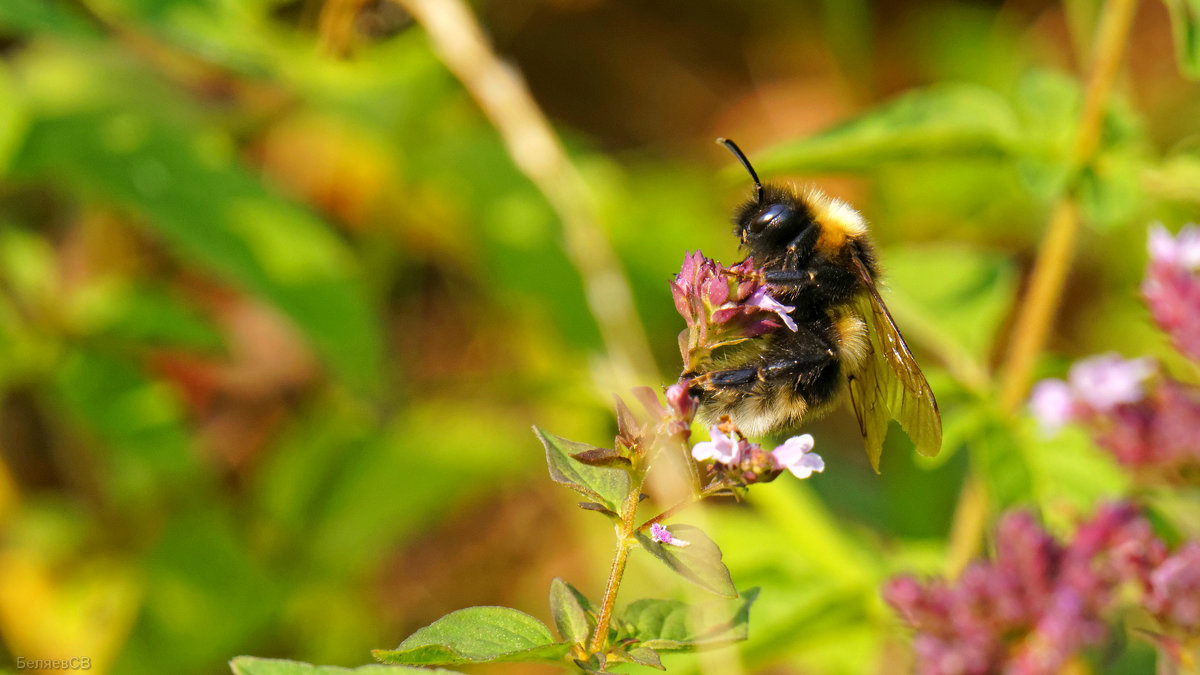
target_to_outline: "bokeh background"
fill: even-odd
[[[667,284],[689,249],[732,263],[738,259],[727,214],[750,191],[747,177],[714,137],[737,139],[765,176],[812,182],[856,205],[872,224],[890,283],[884,294],[942,402],[947,439],[940,458],[920,462],[895,428],[879,476],[870,472],[852,416],[844,410],[810,426],[829,470],[805,483],[783,479],[706,515],[739,587],[763,587],[751,617],[751,640],[714,672],[889,673],[906,662],[906,633],[877,596],[880,582],[898,571],[942,572],[963,476],[980,465],[999,505],[1034,502],[1059,527],[1129,487],[1122,471],[1081,436],[1067,435],[1050,453],[1026,420],[997,433],[995,393],[1022,284],[1067,173],[1099,5],[1091,0],[636,2],[609,0],[480,0],[471,6],[499,55],[518,69],[586,186],[581,228],[606,246],[571,253],[562,213],[517,166],[498,131],[404,7],[384,0],[4,0],[0,5],[0,667],[19,658],[91,657],[93,673],[220,673],[237,653],[355,666],[446,612],[469,605],[505,604],[548,620],[547,584],[560,575],[594,598],[601,594],[611,552],[611,529],[548,480],[532,424],[568,438],[604,445],[615,434],[610,396],[632,383],[661,387],[679,371],[676,316]],[[1200,86],[1181,75],[1165,6],[1140,3],[1097,156],[1078,194],[1084,228],[1041,373],[1059,373],[1070,358],[1105,350],[1174,358],[1137,298],[1149,222],[1175,227],[1200,217]],[[627,282],[637,322],[612,323],[587,284],[599,271]],[[635,556],[622,597],[687,592],[655,561]],[[1123,672],[1150,672],[1151,652],[1131,645]],[[621,361],[618,349],[648,345],[651,360]],[[671,672],[690,672],[695,659],[669,659]]]

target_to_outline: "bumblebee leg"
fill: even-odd
[[[769,284],[791,294],[803,293],[812,289],[819,289],[823,292],[825,300],[831,303],[851,297],[859,288],[854,275],[839,265],[829,262],[818,262],[818,263],[794,270],[768,270],[764,272],[764,280]]]
[[[749,384],[755,381],[758,378],[759,368],[743,368],[739,369],[716,371],[709,374],[709,380],[714,387],[737,386]]]
[[[784,265],[784,269],[796,269],[810,258],[820,235],[820,231],[817,226],[810,224],[788,244]]]

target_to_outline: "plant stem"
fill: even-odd
[[[644,531],[653,525],[661,522],[690,506],[699,502],[708,497],[716,495],[722,490],[727,490],[726,486],[719,486],[709,489],[707,488],[699,491],[690,497],[679,502],[666,509],[657,515],[647,520],[635,529],[640,532]]]
[[[459,79],[500,134],[513,161],[547,199],[561,221],[566,252],[582,279],[587,303],[599,326],[618,390],[626,390],[638,382],[657,379],[657,369],[626,278],[608,238],[598,225],[599,206],[516,69],[502,61],[492,48],[468,5],[462,0],[395,0],[424,28],[443,63]]]
[[[640,498],[642,485],[644,481],[644,473],[639,471],[632,474],[635,478],[622,509],[617,545],[605,590],[596,627],[589,650],[593,654],[600,653],[604,650],[617,594],[625,569],[629,554],[635,542],[634,534],[636,530],[636,511]]]
[[[1108,0],[1103,7],[1091,62],[1085,101],[1068,166],[1068,183],[1053,208],[1047,230],[1032,270],[1026,295],[1015,320],[1000,393],[1000,405],[1005,414],[1012,415],[1019,410],[1028,390],[1038,355],[1044,347],[1053,323],[1074,251],[1080,224],[1079,208],[1075,194],[1083,171],[1093,160],[1099,145],[1108,98],[1120,66],[1137,3],[1133,0]],[[963,565],[977,554],[988,515],[985,483],[977,473],[967,478],[960,496],[950,546],[955,555],[951,565]],[[951,573],[962,571],[957,566]]]

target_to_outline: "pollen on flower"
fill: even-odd
[[[653,523],[650,528],[650,535],[652,540],[656,542],[679,547],[687,547],[691,542],[676,538],[665,526],[658,523]]]

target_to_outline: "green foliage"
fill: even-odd
[[[658,544],[639,532],[629,587],[666,600],[618,599],[604,652],[575,665],[598,625],[607,547],[586,543],[610,524],[558,506],[527,432],[532,422],[596,446],[538,432],[552,476],[618,524],[637,483],[627,449],[603,445],[613,432],[605,346],[551,204],[516,166],[498,132],[433,50],[422,29],[390,3],[0,0],[0,570],[0,595],[23,609],[0,614],[6,654],[93,653],[98,673],[216,673],[234,653],[276,653],[316,663],[362,664],[370,649],[415,631],[393,658],[446,663],[537,657],[571,668],[691,668],[696,657],[665,654],[737,643],[746,670],[869,673],[905,639],[877,593],[896,572],[941,573],[963,477],[972,472],[986,484],[992,510],[1028,505],[1063,532],[1101,501],[1131,495],[1154,503],[1176,539],[1200,532],[1188,497],[1153,494],[1081,433],[1046,440],[1026,420],[997,413],[996,395],[1023,286],[1054,202],[1071,194],[1086,224],[1040,374],[1060,374],[1075,356],[1114,349],[1128,355],[1169,351],[1136,301],[1148,221],[1174,227],[1200,219],[1197,94],[1180,79],[1200,77],[1200,3],[1168,0],[1177,67],[1148,67],[1168,37],[1139,14],[1123,76],[1107,106],[1096,160],[1077,168],[1073,156],[1100,2],[1074,1],[1031,15],[960,3],[784,2],[679,12],[666,24],[652,4],[607,2],[523,20],[499,1],[471,3],[502,53],[519,66],[579,165],[619,261],[662,372],[677,373],[679,323],[666,284],[686,249],[736,261],[726,210],[748,190],[744,172],[708,142],[714,130],[741,141],[765,180],[801,174],[862,211],[879,245],[884,297],[937,394],[945,428],[941,456],[913,459],[898,428],[876,476],[862,459],[855,422],[840,410],[808,427],[830,468],[811,483],[757,487],[746,503],[708,509],[703,528],[669,525],[684,547]],[[234,673],[417,672],[401,665],[347,669],[238,656]],[[495,597],[520,608],[541,607],[551,573],[572,578],[552,581],[546,625],[513,609],[465,609],[420,630],[437,612]],[[621,34],[644,45],[634,69]],[[326,14],[338,5],[362,5],[359,16]],[[652,387],[671,380],[639,374]]]
[[[575,644],[584,644],[595,630],[595,613],[586,597],[571,585],[559,578],[555,578],[551,583],[550,596],[550,606],[555,625],[562,639]]]
[[[659,652],[693,651],[697,649],[716,646],[747,639],[749,609],[757,597],[759,588],[746,590],[737,600],[690,605],[678,601],[647,599],[635,601],[622,614],[620,618],[625,633],[646,648]]]
[[[1174,35],[1177,58],[1180,70],[1190,78],[1200,78],[1200,3],[1195,0],[1164,0],[1170,13]]]
[[[688,542],[686,546],[679,546],[657,543],[644,533],[638,533],[638,540],[643,549],[685,578],[708,591],[725,598],[736,598],[738,594],[728,570],[722,562],[720,550],[714,542],[698,528],[688,525],[679,524],[668,526],[666,530],[679,539]]]
[[[621,467],[598,466],[576,459],[575,455],[601,450],[594,446],[561,438],[544,432],[535,427],[535,432],[545,447],[546,459],[552,480],[576,491],[613,514],[620,513],[623,509],[631,487],[629,472]]]
[[[449,670],[399,666],[370,665],[353,668],[345,668],[333,666],[315,666],[310,664],[284,660],[239,656],[230,662],[234,675],[341,675],[349,673],[369,674],[383,674],[440,675],[455,673]]]
[[[569,645],[556,642],[546,626],[533,617],[513,609],[501,607],[474,607],[450,613],[409,636],[394,650],[373,650],[373,655],[382,662],[390,664],[453,665],[487,662],[526,661],[558,661],[568,653]]]

